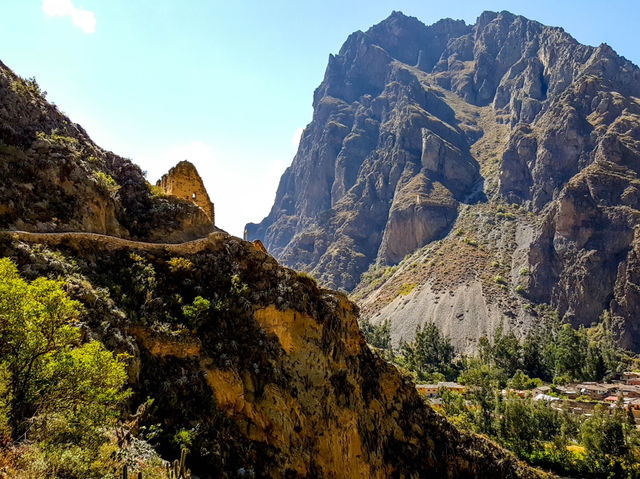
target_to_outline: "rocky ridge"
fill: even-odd
[[[638,165],[640,132],[640,70],[606,45],[595,47],[581,45],[565,32],[507,12],[484,12],[473,26],[447,19],[428,26],[396,11],[389,18],[365,32],[351,34],[337,56],[330,56],[324,80],[314,95],[314,116],[303,135],[297,155],[281,179],[272,212],[261,223],[247,225],[251,238],[258,238],[283,263],[312,272],[325,284],[354,291],[366,315],[377,321],[392,319],[392,336],[409,338],[416,325],[432,319],[453,336],[459,349],[472,350],[479,335],[491,335],[499,323],[522,332],[536,323],[538,305],[550,304],[575,325],[595,322],[606,308],[623,321],[625,346],[640,350],[635,285]],[[447,264],[469,269],[463,281]]]
[[[137,239],[183,241],[206,235],[214,229],[212,210],[210,216],[197,205],[160,191],[152,191],[140,168],[129,160],[102,149],[93,142],[81,126],[72,122],[53,105],[44,100],[46,95],[33,79],[22,79],[0,62],[0,172],[4,181],[0,187],[0,229],[11,229],[37,231],[88,231]]]

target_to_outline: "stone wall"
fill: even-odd
[[[180,162],[174,167],[157,182],[157,186],[161,187],[165,194],[191,201],[202,209],[203,211],[211,220],[215,225],[214,216],[214,207],[210,199],[204,186],[203,182],[194,165],[188,161],[185,160]]]

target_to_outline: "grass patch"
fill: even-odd
[[[409,294],[416,288],[417,284],[415,283],[406,283],[402,285],[398,291],[397,295],[401,296],[405,296]]]

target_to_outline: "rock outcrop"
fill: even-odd
[[[331,55],[323,82],[314,94],[314,118],[305,130],[297,154],[281,180],[272,211],[260,224],[248,224],[249,239],[258,238],[281,262],[313,273],[323,284],[355,291],[365,314],[377,320],[392,319],[392,332],[396,339],[430,318],[457,335],[460,349],[473,349],[478,334],[490,334],[501,323],[520,332],[536,324],[536,305],[550,304],[575,325],[596,322],[604,310],[611,310],[623,320],[625,345],[640,351],[633,280],[635,272],[635,231],[640,211],[638,188],[640,166],[640,70],[605,44],[596,48],[579,44],[565,31],[507,13],[484,12],[473,26],[446,19],[429,26],[397,12],[366,32],[352,33],[336,57]],[[447,272],[447,262],[470,269],[468,278],[459,283]],[[481,248],[482,256],[458,257],[460,244]],[[442,310],[443,294],[460,300]],[[468,306],[464,294],[480,295]],[[408,296],[397,293],[416,285]],[[493,230],[501,231],[508,236],[499,239]]]
[[[213,203],[211,202],[203,182],[194,165],[188,161],[185,160],[180,162],[174,167],[157,182],[157,185],[163,190],[166,195],[170,195],[191,202],[201,208],[210,220],[212,224],[215,224]]]

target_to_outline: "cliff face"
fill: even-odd
[[[54,106],[45,101],[44,96],[34,81],[21,79],[0,62],[0,173],[3,179],[0,189],[0,229],[13,229],[33,231],[89,231],[127,237],[155,240],[181,241],[201,236],[213,230],[213,218],[190,201],[181,200],[175,197],[153,194],[139,167],[128,160],[102,149],[93,143],[81,126],[72,122]]]
[[[337,56],[330,57],[324,80],[314,95],[314,120],[307,126],[292,164],[283,175],[271,213],[261,223],[248,225],[249,237],[261,239],[269,251],[286,264],[313,272],[324,284],[354,290],[365,314],[376,321],[391,318],[393,338],[410,338],[416,325],[429,319],[439,322],[461,349],[473,349],[478,335],[490,334],[500,322],[521,331],[535,324],[536,304],[550,303],[575,324],[591,324],[607,308],[623,319],[626,345],[640,351],[633,280],[636,264],[637,193],[640,131],[640,70],[604,44],[597,48],[581,45],[561,29],[546,26],[509,13],[484,12],[473,26],[446,19],[428,27],[397,12],[367,31],[351,34]],[[449,264],[468,269],[463,275],[451,271]],[[407,255],[413,255],[397,268],[383,268],[399,263]]]

